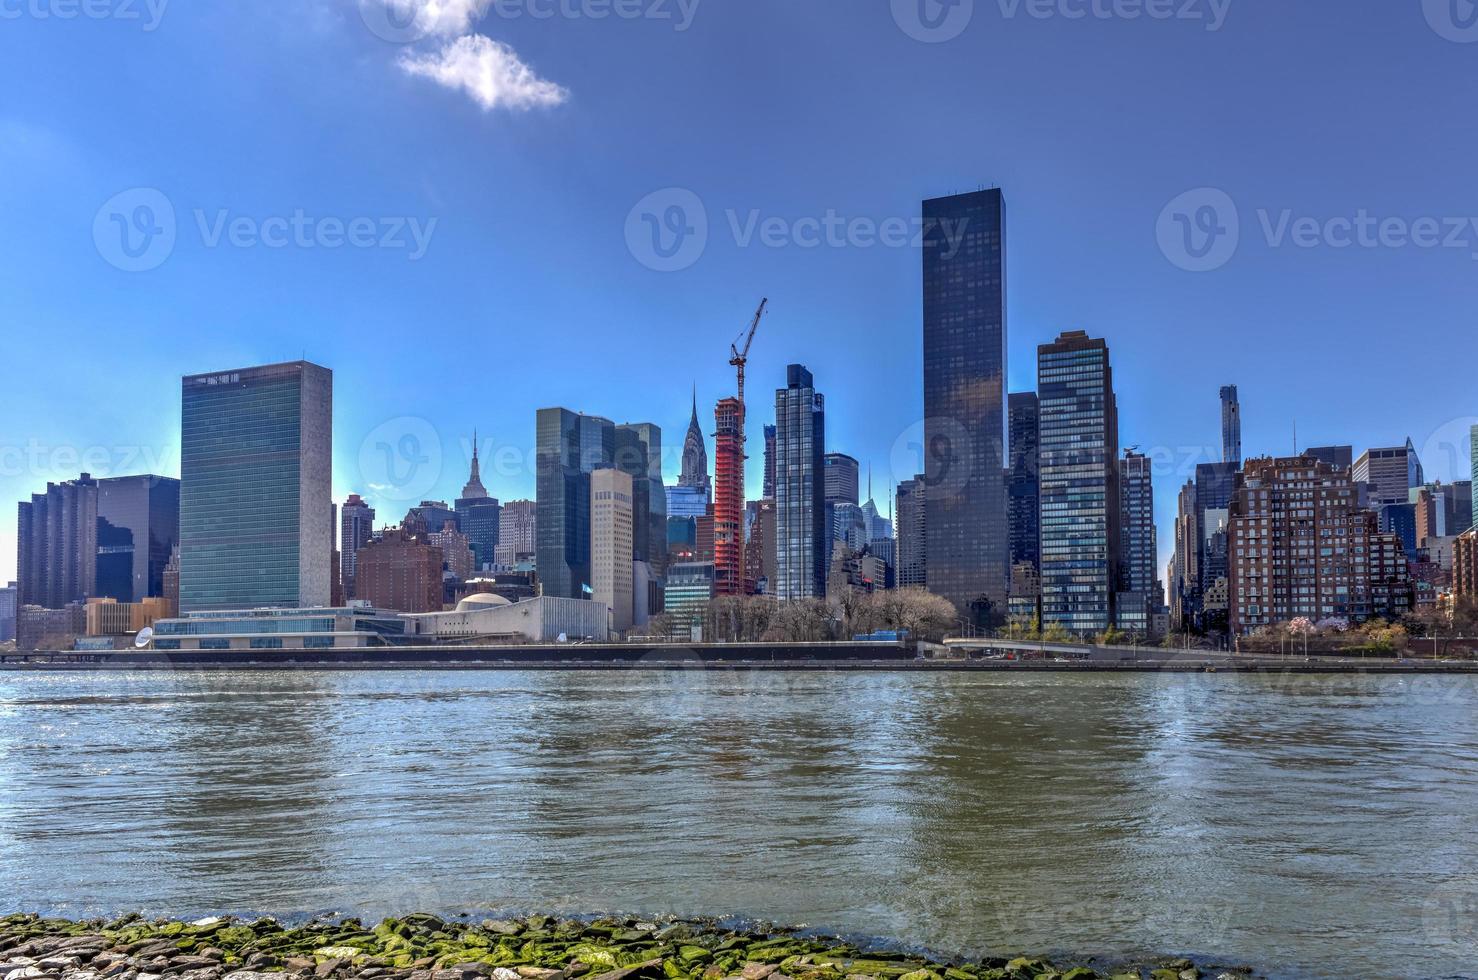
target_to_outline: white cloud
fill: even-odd
[[[557,84],[538,77],[530,67],[520,60],[512,48],[484,36],[474,34],[460,37],[444,44],[439,51],[423,54],[406,51],[399,60],[400,68],[411,75],[429,78],[448,89],[463,90],[486,110],[501,107],[518,110],[559,105],[567,100],[569,92]],[[462,0],[461,6],[471,6],[471,0]],[[448,0],[445,6],[454,5]]]
[[[492,0],[380,0],[404,23],[414,23],[417,33],[421,36],[453,37],[467,33],[477,21],[481,20]]]

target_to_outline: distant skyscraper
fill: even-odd
[[[1399,447],[1367,449],[1355,462],[1353,469],[1353,481],[1367,484],[1370,506],[1375,507],[1390,504],[1405,504],[1410,502],[1410,491],[1425,482],[1421,464],[1412,441],[1408,438],[1404,446]]]
[[[897,569],[895,578],[898,587],[926,587],[926,551],[924,481],[921,475],[900,483],[897,488],[896,507],[896,557]]]
[[[1348,445],[1342,446],[1331,446],[1315,447],[1302,451],[1304,455],[1326,463],[1332,467],[1350,470],[1353,464],[1353,447]]]
[[[630,474],[614,468],[602,468],[591,473],[591,599],[604,604],[611,609],[611,628],[618,632],[629,630],[633,623],[633,575],[634,481]]]
[[[123,604],[163,595],[163,571],[179,538],[179,480],[149,475],[95,479],[84,473],[78,480],[48,484],[46,492],[18,505],[18,587],[22,604],[56,608],[92,597],[112,598]]]
[[[843,503],[859,504],[860,463],[853,457],[843,453],[826,453],[824,457],[824,498],[828,504]]]
[[[496,561],[499,565],[510,566],[534,561],[536,550],[536,534],[537,506],[534,501],[526,500],[507,501],[500,509],[500,527]]]
[[[714,541],[715,595],[745,595],[744,568],[744,452],[742,447],[744,416],[743,405],[735,398],[724,398],[717,403],[715,414],[716,421],[714,479]]]
[[[591,587],[590,548],[590,500],[591,472],[613,466],[615,451],[615,425],[607,419],[580,414],[561,408],[546,408],[537,411],[536,456],[537,509],[536,530],[536,567],[546,595],[570,598],[588,598]]]
[[[651,423],[632,423],[616,426],[616,467],[633,477],[633,545],[635,560],[649,565],[653,574],[660,577],[665,569],[667,549],[666,544],[667,498],[662,476],[662,435],[660,427]]]
[[[357,554],[373,537],[375,512],[358,494],[351,494],[340,510],[340,540],[342,589],[345,599],[357,598],[354,588]]]
[[[1149,457],[1133,451],[1127,451],[1119,466],[1119,506],[1121,515],[1120,578],[1117,600],[1117,626],[1126,631],[1148,633],[1151,625],[1150,615],[1163,604],[1163,589],[1157,581],[1157,538],[1154,520],[1152,472]]]
[[[48,484],[44,494],[33,494],[29,502],[21,502],[18,507],[18,554],[17,577],[19,605],[59,609],[71,602],[82,602],[96,594],[97,528],[98,485],[89,473],[76,480]]]
[[[94,596],[115,598],[119,603],[137,603],[148,597],[163,596],[163,572],[178,541],[180,484],[176,479],[147,475],[102,479],[98,481],[97,586]]]
[[[924,436],[928,586],[932,592],[949,598],[963,614],[978,622],[1004,619],[1008,589],[1009,535],[1004,480],[1005,365],[1006,361],[1004,202],[999,189],[924,201],[923,296],[924,370]]]
[[[787,387],[775,391],[776,443],[777,572],[774,593],[782,600],[824,596],[826,576],[826,535],[824,525],[824,399],[815,389],[812,374],[798,363],[787,367]]]
[[[182,381],[180,540],[181,611],[326,606],[331,600],[332,509],[331,486],[332,436],[332,371],[301,361],[183,377]]]
[[[773,500],[775,484],[775,452],[776,426],[766,424],[763,428],[764,438],[764,461],[763,498]]]
[[[1222,462],[1240,465],[1242,452],[1241,445],[1241,429],[1240,408],[1237,385],[1227,385],[1220,388],[1221,412]]]
[[[1470,430],[1471,480],[1473,491],[1471,515],[1475,527],[1478,527],[1478,425],[1473,425]]]
[[[746,505],[746,524],[748,528],[745,549],[745,580],[754,583],[765,594],[773,594],[776,577],[776,535],[777,531],[775,501],[768,498],[750,501]]]
[[[0,589],[0,643],[10,642],[16,638],[16,628],[18,608],[17,602],[18,588],[16,582],[11,582],[5,587]]]
[[[1043,624],[1057,624],[1074,633],[1100,632],[1114,623],[1115,583],[1118,574],[1119,530],[1117,411],[1107,344],[1080,331],[1068,331],[1038,349],[1039,435],[1039,476],[1041,500],[1041,579]],[[934,569],[931,532],[930,581]]]
[[[431,532],[427,537],[428,541],[441,551],[444,571],[449,573],[460,582],[464,582],[473,577],[474,572],[478,566],[475,552],[468,536],[459,530],[453,522],[447,521],[440,530]]]
[[[1010,558],[1012,565],[1024,562],[1040,569],[1038,461],[1038,435],[1039,401],[1035,391],[1009,394],[1009,463],[1006,474],[1010,541]]]
[[[495,562],[499,531],[500,506],[497,500],[491,497],[480,479],[478,435],[474,430],[470,475],[461,495],[454,504],[458,529],[468,540],[474,556],[474,567],[480,569]],[[442,530],[439,526],[431,530],[436,533]]]
[[[711,487],[704,438],[697,414],[695,389],[693,400],[691,420],[685,438],[680,470],[679,485],[703,489],[706,503]]]

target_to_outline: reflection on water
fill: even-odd
[[[73,673],[0,675],[0,880],[6,905],[75,914],[138,909],[167,913],[356,911],[369,916],[421,909],[541,909],[740,914],[972,952],[1201,953],[1293,976],[1428,976],[1469,974],[1478,963],[1478,694],[1466,679],[1185,675],[904,675],[712,672],[426,672]]]

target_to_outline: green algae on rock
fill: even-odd
[[[18,913],[0,919],[0,980],[318,980],[1061,980],[1198,980],[1205,975],[1190,961],[1171,961],[1136,970],[1101,972],[1087,963],[1059,964],[1032,958],[943,963],[919,955],[861,948],[841,940],[786,931],[746,932],[703,921],[654,922],[615,917],[587,921],[536,916],[476,922],[417,913],[367,926],[355,918],[287,926],[267,917],[248,922],[216,917],[190,922],[145,919],[136,915],[111,920],[72,921]],[[1223,980],[1242,980],[1242,974],[1222,974]]]

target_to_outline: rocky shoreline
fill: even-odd
[[[192,922],[147,919],[136,915],[113,920],[72,921],[17,913],[0,919],[0,980],[752,980],[1213,980],[1248,980],[1250,970],[1207,972],[1188,960],[1170,960],[1137,968],[1053,963],[1029,957],[941,963],[922,956],[869,948],[789,930],[743,932],[711,921],[607,918],[585,921],[535,915],[517,919],[446,918],[417,913],[368,927],[355,918],[287,925],[268,918],[251,921],[215,917]]]

